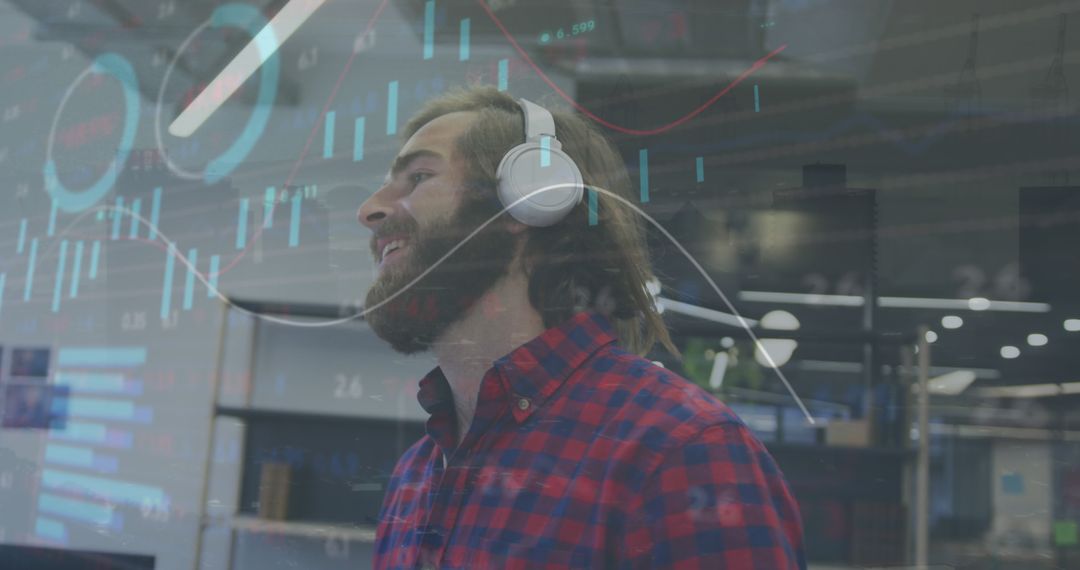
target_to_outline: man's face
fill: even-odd
[[[408,140],[399,153],[383,186],[362,205],[358,213],[359,222],[372,230],[371,250],[378,267],[378,275],[366,298],[367,320],[374,331],[397,351],[408,354],[425,350],[470,308],[476,300],[502,277],[510,266],[514,253],[514,236],[498,219],[470,238],[473,232],[501,210],[492,195],[465,186],[465,165],[454,151],[457,138],[471,125],[474,113],[452,113],[431,121]]]

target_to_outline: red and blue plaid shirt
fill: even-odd
[[[451,389],[439,368],[420,381],[419,402],[430,414],[426,435],[405,453],[395,468],[379,518],[374,568],[512,569],[557,568],[789,569],[806,567],[798,508],[775,462],[742,421],[723,403],[688,381],[616,346],[610,322],[595,313],[581,313],[498,359],[482,379],[473,423],[459,445]]]

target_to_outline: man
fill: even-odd
[[[427,104],[405,127],[406,140],[384,184],[358,211],[359,221],[373,231],[372,250],[380,272],[366,299],[370,327],[400,353],[432,350],[440,365],[420,382],[419,402],[430,415],[425,436],[402,456],[390,480],[377,531],[375,568],[689,568],[776,569],[805,567],[798,508],[772,458],[729,408],[691,383],[641,357],[656,341],[677,353],[644,285],[651,277],[641,220],[628,206],[601,193],[591,225],[587,201],[577,204],[565,219],[548,227],[528,227],[504,213],[488,226],[482,225],[503,209],[496,195],[496,170],[504,154],[525,139],[523,110],[513,98],[490,88],[453,92]],[[580,170],[585,184],[629,196],[629,181],[620,157],[602,135],[577,116],[555,114],[556,137]]]

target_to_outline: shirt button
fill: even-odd
[[[529,400],[525,398],[520,398],[517,403],[519,409],[523,411],[527,410],[531,404]]]

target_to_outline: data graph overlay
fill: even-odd
[[[160,570],[190,569],[220,536],[200,532],[205,508],[258,514],[260,468],[248,456],[294,463],[295,476],[322,478],[313,502],[298,502],[289,524],[372,524],[397,450],[422,424],[396,433],[392,421],[425,417],[415,400],[415,381],[437,363],[394,353],[356,316],[380,273],[360,206],[379,191],[394,215],[426,223],[453,212],[454,200],[422,202],[460,190],[444,172],[407,172],[417,187],[396,194],[386,177],[420,109],[451,91],[479,86],[579,116],[615,147],[619,159],[592,171],[573,221],[591,247],[613,219],[606,175],[644,231],[664,313],[682,360],[657,349],[649,356],[730,404],[782,464],[804,511],[810,565],[850,567],[958,565],[933,553],[1010,547],[998,554],[1072,567],[1079,510],[1068,500],[1078,455],[1053,437],[1073,438],[1079,314],[1072,287],[1080,133],[1075,81],[1080,69],[1069,28],[1080,2],[984,3],[973,7],[923,2],[493,0],[177,1],[9,0],[0,9],[0,341],[0,541],[99,552],[152,554]],[[897,480],[886,464],[915,465],[915,368],[893,344],[912,349],[920,325],[930,361],[930,457],[929,560],[918,560],[914,527],[889,522],[915,509],[917,493],[883,492]],[[204,567],[226,566],[228,559],[303,568],[366,567],[371,546],[330,534],[293,540],[262,532]],[[370,435],[326,436],[292,417],[278,429],[251,434],[257,451],[244,450],[242,436],[214,438],[214,389],[229,402],[252,402],[284,413],[358,415],[384,423]],[[793,340],[760,325],[788,314],[798,323],[796,349],[777,369],[760,363],[756,342]],[[852,467],[820,486],[820,456],[799,456],[807,446]],[[867,444],[834,446],[837,424],[856,432],[866,422]],[[20,355],[47,350],[47,373],[26,376]],[[589,158],[596,147],[559,132],[562,149]],[[229,473],[228,492],[202,491],[206,473]],[[543,133],[539,169],[550,167],[555,138]],[[288,35],[267,24],[282,14],[298,14]],[[249,74],[234,73],[241,52],[258,62]],[[465,270],[463,249],[444,260],[446,269]],[[451,163],[488,150],[474,140]],[[584,264],[610,254],[581,247]],[[373,456],[363,450],[370,437],[382,438]],[[1026,457],[1007,440],[1023,441]]]
[[[134,431],[154,422],[154,407],[142,402],[145,391],[142,375],[147,363],[147,349],[140,347],[106,347],[80,346],[60,348],[57,353],[55,383],[68,389],[67,412],[69,416],[63,427],[50,429],[44,450],[40,492],[37,497],[37,511],[52,517],[36,527],[38,537],[62,541],[76,528],[106,529],[111,532],[122,532],[132,513],[147,503],[168,510],[171,498],[160,486],[124,479],[124,463],[139,462],[133,455]]]

